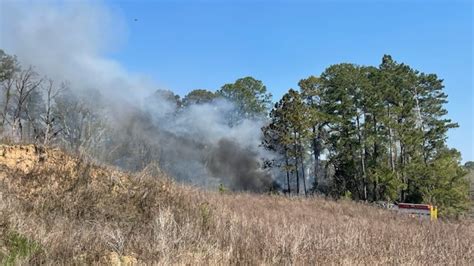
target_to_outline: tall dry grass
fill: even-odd
[[[40,164],[31,171],[26,173],[0,165],[0,172],[3,176],[0,180],[0,261],[4,261],[17,247],[11,244],[11,235],[19,235],[39,246],[25,255],[16,257],[15,263],[32,264],[110,264],[106,254],[115,254],[124,261],[126,256],[136,258],[139,264],[314,264],[449,264],[474,265],[474,222],[470,220],[429,222],[396,215],[388,211],[365,205],[346,201],[334,201],[317,198],[309,198],[209,192],[176,184],[165,177],[154,178],[144,175],[119,174],[78,160],[73,164],[64,163],[54,168],[52,164],[42,168]]]

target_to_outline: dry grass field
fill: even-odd
[[[419,264],[430,265],[443,264],[474,265],[474,221],[468,220],[428,222],[400,216],[383,209],[347,201],[334,201],[325,199],[210,192],[175,184],[162,174],[154,178],[145,173],[128,174],[71,157],[57,150],[44,150],[34,146],[0,146],[0,262],[7,264],[118,264],[126,265],[141,264],[212,264],[323,264]]]

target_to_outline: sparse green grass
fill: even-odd
[[[17,265],[21,261],[26,261],[41,252],[41,246],[35,241],[29,239],[22,235],[17,232],[11,231],[6,234],[4,251],[0,253],[0,261],[2,265]]]

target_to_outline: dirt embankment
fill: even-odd
[[[65,153],[58,149],[47,149],[43,147],[34,145],[16,145],[12,146],[4,145],[0,145],[0,180],[20,197],[27,197],[40,191],[59,194],[67,190],[75,189],[72,186],[80,180],[86,178],[89,185],[93,186],[110,185],[111,192],[117,192],[131,183],[131,176],[115,169],[99,166],[89,163],[84,160],[73,157]]]
[[[146,173],[133,175],[110,167],[101,166],[67,154],[58,149],[53,149],[32,145],[0,145],[0,264],[9,262],[30,264],[55,263],[61,264],[106,262],[113,265],[116,260],[137,262],[135,253],[126,249],[120,241],[121,234],[128,234],[135,228],[149,223],[154,214],[159,208],[170,204],[173,192],[170,181],[165,178],[150,178]],[[37,250],[32,254],[28,254],[26,261],[19,261],[16,257],[27,248],[18,248],[18,243],[29,243],[30,239],[41,248],[41,252]],[[178,192],[175,197],[179,198]]]
[[[16,146],[0,145],[0,167],[4,168],[13,169],[27,173],[31,172],[34,168],[38,166],[40,162],[44,164],[44,159],[47,154],[45,150],[38,147],[34,145]]]

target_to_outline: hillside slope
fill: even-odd
[[[336,202],[323,199],[207,192],[173,183],[163,174],[153,177],[147,173],[129,174],[106,167],[94,165],[82,159],[72,157],[58,150],[28,146],[0,146],[0,262],[7,263],[89,264],[93,263],[122,264],[302,264],[369,264],[474,264],[474,223],[470,221],[444,222],[426,222],[398,216],[377,208],[345,201]]]

